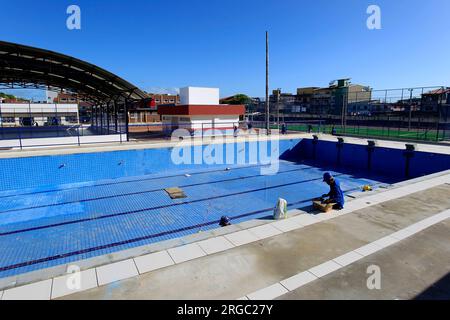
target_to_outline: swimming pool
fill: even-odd
[[[0,190],[0,278],[76,261],[183,236],[218,227],[219,218],[224,215],[231,217],[233,223],[270,216],[277,198],[282,197],[287,200],[291,209],[304,207],[310,204],[311,199],[329,190],[322,180],[323,172],[328,171],[338,177],[345,193],[355,192],[367,184],[377,187],[405,180],[404,172],[405,156],[401,150],[378,148],[372,154],[370,170],[367,166],[368,150],[362,145],[345,145],[338,153],[336,143],[321,142],[317,144],[307,139],[288,139],[277,142],[275,150],[281,155],[277,173],[270,175],[262,174],[261,169],[268,166],[257,159],[251,162],[253,142],[232,144],[235,164],[175,164],[172,160],[173,148],[163,148],[5,159],[0,160],[2,182]],[[450,158],[444,155],[415,153],[413,160],[408,160],[410,178],[450,168]],[[176,186],[182,188],[187,198],[172,200],[163,189]],[[433,169],[419,169],[423,161],[433,161]],[[221,145],[224,159],[228,145]],[[238,164],[239,153],[246,161]],[[195,147],[184,147],[191,154]],[[202,151],[209,146],[200,146]],[[388,164],[381,160],[390,159]]]

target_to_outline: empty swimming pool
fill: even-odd
[[[280,159],[277,172],[271,175],[263,175],[261,169],[269,165],[258,162],[231,165],[223,164],[174,164],[171,157],[172,148],[149,149],[5,159],[0,160],[3,181],[0,194],[0,277],[6,277],[174,238],[180,237],[217,227],[221,216],[228,215],[234,223],[270,216],[277,198],[282,197],[287,200],[290,208],[300,208],[310,204],[311,199],[329,191],[322,181],[323,172],[329,171],[341,181],[342,188],[347,194],[360,190],[363,185],[381,186],[406,179],[397,168],[381,167],[375,156],[371,161],[371,171],[367,167],[367,152],[364,146],[350,147],[338,154],[333,143],[333,153],[327,154],[330,146],[324,145],[312,147],[312,140],[288,139],[277,143]],[[164,189],[170,187],[181,187],[187,197],[182,199],[171,199]],[[246,159],[251,156],[251,141],[244,144],[233,144],[235,154],[245,153]],[[405,161],[397,153],[379,149],[380,154],[391,157],[393,161]],[[353,159],[360,157],[360,165],[345,165],[346,157]],[[447,158],[434,157],[444,167],[449,164]],[[417,175],[415,167],[411,165],[408,173]]]

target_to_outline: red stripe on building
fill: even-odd
[[[163,115],[225,115],[245,115],[245,105],[162,105],[158,107],[158,114]]]

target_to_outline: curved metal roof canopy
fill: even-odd
[[[9,88],[17,88],[64,89],[83,96],[86,100],[90,100],[94,102],[103,102],[111,100],[120,100],[125,99],[138,100],[149,97],[145,93],[125,80],[99,67],[84,61],[62,54],[51,51],[18,44],[0,41],[0,87]]]

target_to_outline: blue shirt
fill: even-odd
[[[344,195],[344,194],[340,186],[340,182],[339,181],[335,179],[333,184],[330,185],[330,191],[328,195],[330,198],[343,207],[345,202]]]

